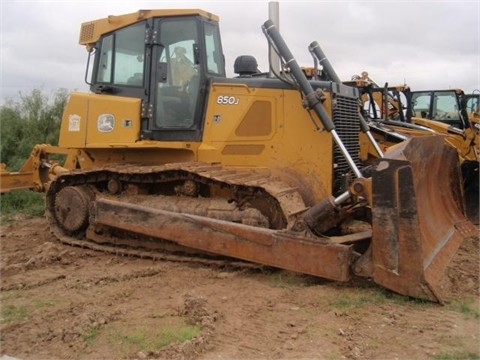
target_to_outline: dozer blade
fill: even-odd
[[[213,254],[226,256],[293,271],[339,281],[348,281],[351,275],[350,266],[353,260],[353,248],[347,245],[339,244],[332,240],[320,241],[285,230],[273,230],[225,221],[196,215],[172,212],[131,203],[97,197],[92,208],[90,223],[91,230],[95,232],[98,227],[105,226],[147,236],[154,241],[161,239],[169,240],[185,247],[201,250]]]
[[[439,289],[440,282],[451,259],[457,251],[463,240],[472,236],[478,236],[478,229],[466,219],[459,162],[456,150],[445,145],[442,136],[424,138],[413,138],[403,143],[393,152],[387,154],[386,158],[379,159],[372,177],[373,194],[372,247],[373,277],[375,282],[398,293],[413,297],[442,302]]]

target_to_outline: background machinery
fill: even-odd
[[[365,116],[369,122],[371,131],[379,145],[383,150],[412,136],[422,136],[443,135],[447,143],[457,150],[461,164],[463,177],[464,195],[469,218],[475,223],[479,224],[479,169],[480,151],[479,102],[480,94],[465,94],[461,89],[417,91],[412,91],[407,85],[393,86],[386,84],[382,87],[369,77],[368,72],[362,72],[361,76],[354,75],[351,80],[343,83],[358,88],[363,102]],[[376,152],[370,152],[374,157]]]
[[[429,128],[439,133],[446,134],[446,141],[456,148],[461,160],[465,195],[468,215],[473,222],[479,223],[479,194],[480,126],[479,93],[466,94],[460,89],[450,89],[446,90],[411,91],[411,105],[407,110],[407,117],[412,123]]]
[[[271,78],[259,74],[251,57],[239,58],[236,78],[226,78],[218,20],[215,15],[201,10],[142,10],[135,13],[110,17],[81,24],[80,43],[88,49],[91,69],[90,93],[72,93],[63,116],[58,147],[43,145],[36,146],[26,168],[32,172],[31,188],[46,192],[46,215],[53,233],[64,243],[119,253],[151,255],[164,250],[198,252],[206,255],[231,257],[339,281],[347,281],[353,276],[364,276],[389,289],[408,296],[440,301],[439,284],[446,267],[464,238],[476,235],[476,228],[465,218],[457,153],[438,137],[413,138],[398,144],[385,155],[378,149],[360,112],[358,90],[338,82],[309,80],[296,62],[273,22],[269,20],[262,27],[268,41],[280,56],[286,70]],[[360,133],[364,133],[379,158],[368,165],[360,160]],[[50,154],[65,154],[65,160],[61,165],[49,159]],[[3,171],[0,176],[14,180],[16,175]]]

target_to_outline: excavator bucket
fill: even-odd
[[[413,138],[401,144],[384,158],[378,160],[372,179],[373,185],[372,255],[374,281],[378,284],[402,294],[409,296],[442,302],[439,286],[447,266],[464,239],[473,236],[478,238],[478,229],[466,219],[462,193],[460,165],[455,149],[445,146],[443,138],[439,136],[424,138]]]

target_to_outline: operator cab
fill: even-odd
[[[465,111],[465,106],[463,96],[455,90],[438,90],[434,91],[424,91],[412,92],[411,104],[412,108],[412,116],[441,122],[462,130],[469,127],[468,116]]]
[[[210,77],[226,77],[218,23],[215,18],[210,18],[203,12],[191,10],[191,14],[174,16],[166,12],[164,17],[151,17],[102,35],[94,45],[95,55],[90,86],[91,92],[138,98],[142,99],[142,113],[141,138],[166,141],[197,141],[201,139],[203,124],[203,110],[206,94],[205,85]]]
[[[469,117],[474,116],[474,113],[478,118],[480,115],[480,94],[476,93],[474,94],[467,94],[466,97],[466,110]]]

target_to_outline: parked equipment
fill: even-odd
[[[466,94],[460,89],[448,90],[412,91],[408,86],[390,86],[386,84],[382,87],[369,77],[368,73],[364,71],[361,76],[356,75],[350,80],[343,83],[358,88],[364,105],[364,112],[374,137],[383,151],[396,144],[412,136],[422,136],[443,135],[447,143],[457,150],[462,168],[464,195],[468,217],[475,223],[479,224],[479,170],[480,148],[480,128],[478,124],[480,120],[478,107],[480,94]],[[375,156],[375,152],[370,151],[370,155]]]

